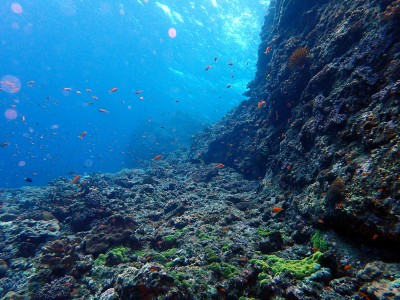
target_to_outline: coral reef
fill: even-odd
[[[72,184],[69,178],[58,178],[45,187],[28,187],[12,190],[0,189],[0,297],[7,299],[308,299],[400,299],[400,190],[399,137],[400,57],[398,1],[351,0],[333,1],[273,0],[265,18],[255,79],[249,84],[248,99],[221,120],[195,137],[190,150],[178,149],[141,168],[122,170],[115,174],[91,174],[80,184]]]

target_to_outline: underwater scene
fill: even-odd
[[[0,4],[0,299],[66,300],[71,299],[113,300],[122,299],[153,300],[206,299],[253,300],[310,299],[400,300],[400,0],[394,0],[145,0],[117,1],[54,0],[50,1],[4,0]]]

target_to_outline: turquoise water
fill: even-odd
[[[232,1],[211,0],[191,1],[184,0],[174,1],[85,1],[54,1],[3,1],[0,5],[0,40],[2,52],[0,59],[0,100],[2,113],[0,117],[0,187],[16,187],[26,185],[42,185],[59,176],[70,177],[98,172],[113,172],[149,161],[156,155],[165,155],[179,146],[187,146],[193,133],[216,121],[241,101],[247,84],[254,77],[260,31],[268,2],[240,0]]]

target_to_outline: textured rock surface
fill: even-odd
[[[197,137],[191,149],[191,159],[201,159],[206,162],[219,162],[232,167],[250,178],[264,178],[265,187],[263,192],[267,195],[283,194],[302,214],[314,223],[320,220],[342,231],[351,231],[367,241],[381,244],[386,242],[400,244],[400,197],[399,190],[400,178],[399,125],[400,65],[400,30],[398,1],[308,1],[282,0],[272,2],[262,31],[257,73],[247,92],[251,99],[244,102],[221,121]],[[294,51],[300,48],[306,49],[306,57],[293,59]],[[264,99],[267,104],[258,108],[258,103]],[[263,53],[268,46],[272,49],[268,54]]]
[[[399,143],[400,1],[329,1],[279,0],[272,3],[263,28],[257,74],[249,86],[249,99],[218,123],[197,137],[190,152],[177,151],[151,162],[143,169],[127,169],[114,174],[92,174],[75,183],[67,178],[57,179],[46,187],[0,191],[0,297],[7,299],[317,299],[400,299],[400,259],[398,250],[400,241],[399,160]]]

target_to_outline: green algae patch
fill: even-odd
[[[206,233],[202,232],[198,235],[198,239],[201,241],[207,240],[210,239],[215,239],[219,237],[216,236],[210,235]]]
[[[187,231],[189,230],[189,227],[185,227],[181,229],[176,231],[174,234],[164,236],[163,238],[162,236],[162,240],[167,243],[176,243],[178,239],[179,238]]]
[[[130,260],[129,254],[131,254],[132,253],[130,248],[124,247],[116,247],[111,249],[105,254],[100,254],[95,261],[95,264],[100,265],[105,265],[107,256],[112,255],[116,257],[123,263],[129,262]]]
[[[267,271],[272,272],[274,276],[283,272],[287,272],[295,275],[296,279],[302,279],[312,274],[317,270],[315,268],[323,254],[322,252],[318,251],[312,255],[303,259],[299,260],[289,260],[279,257],[275,255],[265,255],[264,260],[256,259],[251,260],[252,263],[262,268],[263,272],[259,274],[258,278],[261,284],[267,280]]]
[[[206,248],[204,251],[204,258],[208,263],[219,262],[221,261],[220,257],[211,249],[210,248]]]
[[[218,263],[215,262],[211,264],[207,267],[211,270],[216,274],[221,276],[221,275],[225,277],[226,279],[230,279],[236,275],[240,273],[239,272],[238,268],[233,265],[224,262]]]
[[[314,247],[318,249],[319,251],[323,252],[327,251],[329,247],[325,240],[323,239],[323,235],[321,231],[319,230],[315,230],[315,232],[311,238],[311,242],[313,246]]]
[[[257,231],[256,231],[259,236],[264,237],[268,237],[273,231],[270,230],[262,227],[257,228]]]

